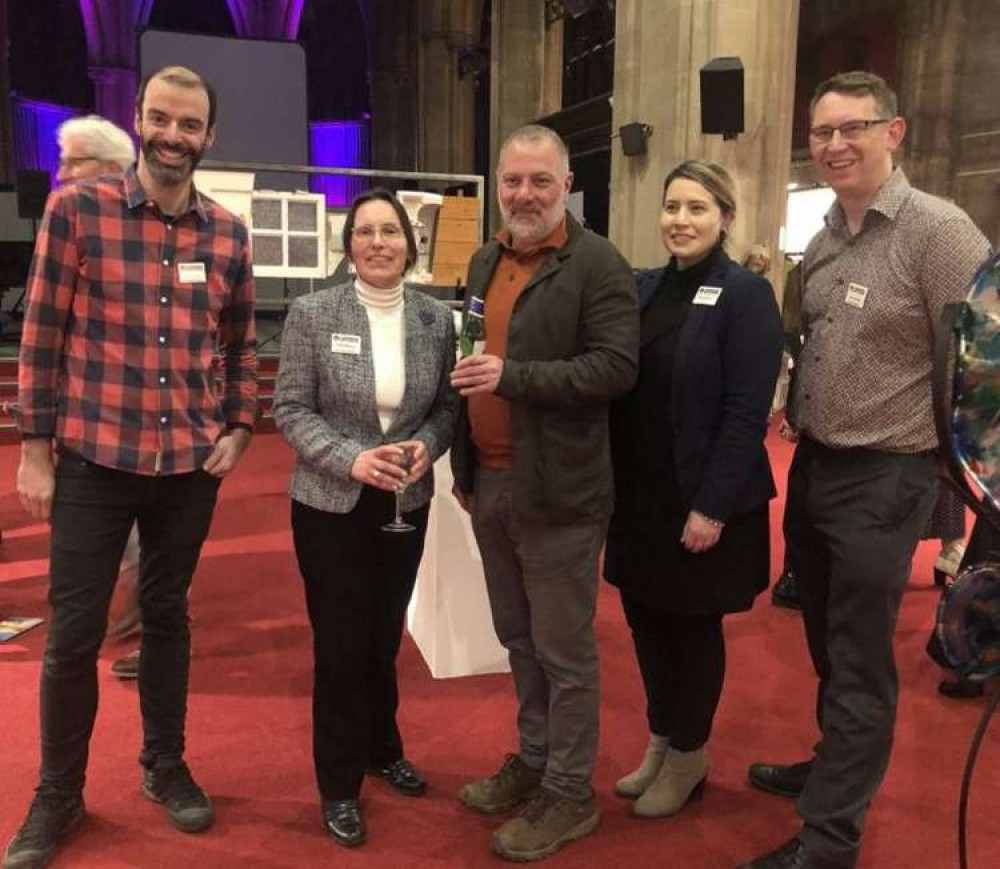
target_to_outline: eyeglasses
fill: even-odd
[[[839,132],[842,139],[846,141],[858,141],[868,132],[871,127],[881,124],[891,123],[892,119],[873,119],[871,120],[859,120],[849,121],[839,126],[819,126],[810,128],[809,133],[810,137],[817,142],[825,144],[831,142],[835,133]]]
[[[86,162],[93,161],[99,161],[99,158],[92,156],[84,156],[86,157],[61,158],[58,165],[60,169],[71,169]]]
[[[391,224],[388,224],[377,227],[368,225],[355,227],[351,230],[352,236],[358,241],[364,243],[372,243],[377,235],[385,242],[392,242],[400,240],[404,237],[404,233],[401,227]]]

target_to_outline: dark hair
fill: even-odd
[[[179,66],[167,66],[146,76],[141,82],[136,97],[136,111],[141,119],[145,93],[149,83],[154,79],[164,81],[170,84],[188,88],[199,88],[205,91],[209,104],[209,112],[206,129],[211,130],[215,124],[217,108],[217,95],[213,86],[201,75],[187,68]]]
[[[810,117],[819,100],[829,93],[860,97],[869,96],[873,97],[880,115],[891,120],[898,115],[898,104],[896,94],[880,76],[866,71],[850,71],[835,75],[819,84],[812,96],[809,107]]]
[[[373,201],[382,201],[388,203],[396,213],[407,242],[407,255],[405,264],[404,273],[410,270],[416,264],[418,253],[416,238],[406,210],[395,195],[385,188],[374,188],[363,192],[354,199],[347,214],[343,228],[342,238],[345,255],[350,259],[352,235],[355,224],[356,213],[361,206]]]

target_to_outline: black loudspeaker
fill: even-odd
[[[726,139],[735,138],[737,134],[744,131],[744,67],[739,57],[720,57],[712,60],[700,69],[701,125],[703,134],[722,134]]]
[[[37,219],[43,216],[46,200],[50,190],[50,178],[49,173],[44,171],[25,170],[17,172],[16,179],[17,206],[19,217],[23,219]]]
[[[645,125],[637,122],[622,125],[619,129],[619,134],[623,152],[625,156],[637,156],[647,153],[647,148],[646,142],[647,136],[647,129]]]

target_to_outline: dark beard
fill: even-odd
[[[149,140],[143,140],[141,146],[147,168],[155,181],[164,186],[178,186],[185,183],[190,179],[205,153],[205,147],[198,151],[185,148],[183,152],[184,161],[175,166],[161,163],[156,153],[156,142]]]

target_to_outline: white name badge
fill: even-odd
[[[845,301],[848,304],[859,309],[863,309],[869,289],[861,285],[854,283],[849,283]]]
[[[704,285],[700,286],[693,300],[693,304],[698,305],[715,306],[722,293],[722,287]]]
[[[332,333],[331,338],[331,352],[353,355],[360,355],[361,351],[361,337],[356,335]]]
[[[177,265],[179,283],[206,283],[206,271],[204,262],[184,262]]]

